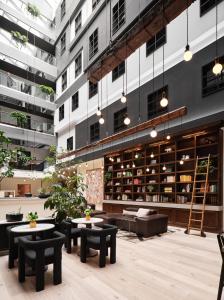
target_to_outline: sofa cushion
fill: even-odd
[[[139,208],[137,213],[136,216],[137,217],[145,217],[149,215],[150,213],[150,209],[140,208]]]
[[[138,211],[135,211],[123,210],[123,215],[126,216],[136,216],[137,212]]]

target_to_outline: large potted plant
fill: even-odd
[[[40,88],[42,92],[48,95],[49,95],[49,96],[54,94],[54,89],[52,87],[44,85],[39,85]]]
[[[24,35],[23,36],[20,32],[16,31],[11,31],[11,35],[13,39],[13,41],[14,39],[17,45],[17,48],[20,44],[22,46],[26,46],[26,45],[28,41],[28,37]]]
[[[22,221],[23,217],[23,214],[21,212],[21,206],[18,210],[18,212],[14,212],[8,213],[6,215],[6,221],[9,222],[13,222]]]
[[[25,114],[21,112],[15,111],[11,113],[10,116],[17,121],[17,125],[20,127],[24,128],[28,121],[26,114]]]
[[[40,14],[40,12],[38,8],[34,4],[28,3],[26,9],[27,7],[27,11],[34,17],[38,17]]]

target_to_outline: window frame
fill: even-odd
[[[62,21],[66,13],[66,0],[62,0],[62,2],[60,7],[61,11],[60,9],[61,17],[61,21]]]
[[[89,99],[90,99],[96,95],[98,94],[98,81],[95,85],[93,82],[89,81]],[[94,88],[93,86],[94,84]]]
[[[150,120],[163,114],[168,112],[168,106],[165,107],[161,107],[160,105],[160,101],[162,97],[162,93],[165,91],[167,98],[168,96],[168,85],[166,86],[161,88],[147,95],[147,114],[148,120]],[[151,109],[149,109],[149,105],[153,106],[153,108]],[[150,101],[149,101],[151,97],[151,103],[149,103]],[[150,112],[151,110],[151,114]]]
[[[60,55],[62,56],[66,50],[66,32],[65,30],[60,39],[60,48],[61,46],[60,51]]]
[[[127,107],[125,107],[115,112],[114,115],[113,119],[114,121],[114,133],[116,133],[126,129],[128,126],[124,124],[124,120],[127,114]]]
[[[126,1],[124,0],[118,0],[116,4],[113,6],[112,11],[112,35],[116,34],[123,25],[125,24],[126,20]],[[117,14],[117,17],[114,16]],[[122,11],[119,10],[123,9],[122,10]],[[116,8],[116,12],[115,10]]]
[[[91,60],[97,53],[99,49],[99,40],[98,29],[97,27],[89,37],[89,60]]]
[[[92,11],[94,11],[94,10],[97,6],[99,4],[100,0],[92,0]]]
[[[153,53],[155,51],[167,43],[167,29],[168,28],[164,27],[156,34],[146,42],[146,57],[147,57]],[[150,42],[150,46],[149,44]]]
[[[77,78],[82,72],[82,51],[80,51],[76,56],[75,61],[74,59],[75,67],[75,78]],[[80,65],[77,64],[78,61],[80,61]],[[78,69],[77,67],[78,65]]]
[[[64,118],[64,104],[62,104],[59,108],[59,122],[63,120]]]
[[[89,129],[90,131],[90,143],[92,143],[98,141],[100,138],[100,127],[99,122],[94,122],[96,123],[91,124],[89,128],[91,129]]]
[[[75,34],[76,36],[81,29],[82,27],[82,10],[80,10],[75,19]],[[77,18],[79,22],[77,26]]]
[[[112,70],[112,82],[116,81],[118,78],[125,74],[125,61],[122,62],[116,67]]]
[[[66,91],[67,85],[67,70],[66,70],[62,73],[61,78],[61,85],[62,93],[65,89]]]
[[[217,1],[217,5],[223,1],[223,0],[205,0],[205,3],[202,4],[202,1],[204,0],[200,0],[199,6],[200,10],[200,17],[204,16],[207,13],[211,10],[216,6],[216,1]],[[209,5],[208,3],[208,7],[205,9],[204,10],[202,9],[204,5],[205,6],[207,3],[211,2],[213,2]]]
[[[75,91],[77,92],[72,95],[72,100],[71,98],[72,102],[72,106],[71,104],[72,108],[71,106],[72,112],[79,108],[79,91]]]
[[[72,151],[74,149],[73,136],[72,136],[68,138],[67,139],[67,151]],[[70,147],[70,142],[71,144],[72,147]]]

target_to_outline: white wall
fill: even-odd
[[[198,0],[189,7],[189,43],[194,54],[215,41],[215,7],[202,17],[200,15],[199,0]],[[167,42],[165,45],[165,70],[170,68],[182,61],[186,43],[186,11],[185,11],[167,26]],[[65,116],[70,115],[70,122],[77,124],[86,119],[87,115],[87,104],[88,106],[88,115],[90,116],[96,113],[97,107],[98,105],[97,96],[90,99],[88,97],[88,83],[86,83],[79,89],[80,93],[80,107],[74,113],[70,114],[68,105],[69,99],[65,102]],[[107,104],[106,89],[106,79],[108,82],[108,88],[109,94],[108,105],[118,100],[121,96],[123,85],[123,78],[121,77],[112,83],[111,74],[110,72],[108,75],[103,78],[103,96],[102,96],[104,108]],[[138,63],[139,53],[137,49],[127,60],[128,80],[128,92],[135,90],[138,86]],[[140,48],[141,54],[141,85],[151,80],[152,78],[152,55],[146,57],[146,49],[145,44]],[[224,36],[224,1],[218,5],[218,37]],[[162,73],[162,47],[155,51],[155,77]],[[69,119],[67,118],[59,124],[56,109],[56,130],[59,131],[68,125]],[[63,143],[62,139],[59,136],[58,143]],[[57,89],[60,82],[60,77],[57,85]],[[59,86],[59,92],[57,96],[61,95]],[[100,89],[100,82],[99,84],[99,91]]]

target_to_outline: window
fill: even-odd
[[[81,74],[82,70],[82,52],[80,52],[76,58],[75,61],[75,78],[79,76]]]
[[[92,10],[94,10],[99,2],[101,1],[99,0],[92,0]]]
[[[62,20],[66,13],[66,2],[67,1],[63,0],[61,4],[61,20]]]
[[[60,106],[59,109],[59,121],[60,121],[64,119],[64,104]]]
[[[89,38],[89,59],[91,59],[98,51],[98,30],[97,28]]]
[[[214,67],[214,61],[212,61],[212,62],[202,67],[202,96],[208,96],[208,95],[224,89],[224,70],[222,70],[221,74],[216,76],[212,71],[213,65]],[[222,64],[224,64],[224,56],[220,58],[219,61]]]
[[[161,30],[153,37],[146,43],[146,56],[150,55],[152,53],[157,49],[162,46],[166,43],[166,28],[164,28]]]
[[[67,69],[62,75],[62,93],[67,87]]]
[[[93,124],[90,127],[90,141],[91,143],[96,141],[99,140],[100,136],[100,127],[99,122],[97,122]]]
[[[89,99],[96,95],[98,92],[98,82],[96,83],[92,83],[90,80],[89,82]]]
[[[216,6],[216,1],[217,3],[217,4],[221,2],[223,0],[200,0],[200,14],[201,16],[208,12],[210,10],[214,7]]]
[[[154,92],[149,95],[148,96],[148,119],[155,117],[167,112],[168,111],[168,107],[163,108],[163,107],[160,106],[160,99],[161,101],[163,91],[165,91],[165,92],[168,97],[168,88],[167,86],[164,88],[162,88]]]
[[[76,110],[79,106],[79,92],[77,91],[72,97],[72,111]]]
[[[112,22],[112,31],[114,35],[122,26],[125,22],[125,0],[119,0],[115,6],[113,7],[112,14],[113,15]]]
[[[82,26],[82,13],[81,10],[75,19],[75,33],[76,35],[81,28]]]
[[[118,66],[113,69],[112,74],[112,81],[114,81],[124,74],[125,72],[125,63],[123,60],[123,62],[118,65]]]
[[[61,55],[63,55],[64,51],[65,53],[66,47],[66,32],[64,32],[60,40],[61,42]]]
[[[73,150],[73,136],[67,139],[67,150],[69,151]]]
[[[118,132],[118,131],[126,129],[127,126],[124,124],[124,120],[126,116],[127,112],[127,108],[126,107],[122,109],[115,113],[114,114],[114,132]]]

